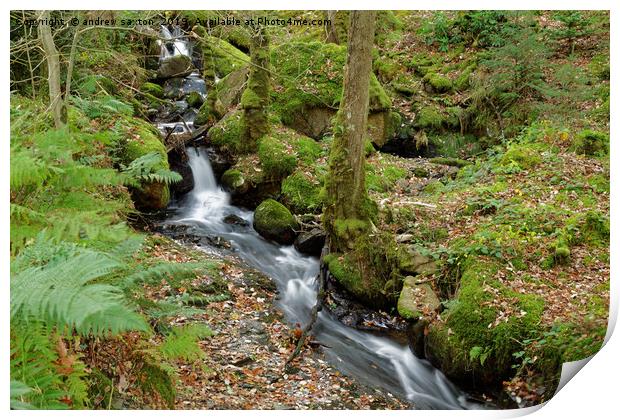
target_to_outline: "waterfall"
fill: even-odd
[[[161,53],[160,57],[162,59],[177,55],[182,55],[191,56],[191,49],[189,43],[178,26],[175,26],[172,32],[166,27],[162,25],[160,31],[161,35],[164,40],[172,40],[171,42],[158,40],[161,48]]]

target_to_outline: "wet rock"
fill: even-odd
[[[242,227],[250,226],[248,222],[242,218],[238,216],[233,214],[229,214],[223,218],[223,222],[227,224],[233,225],[244,226]]]
[[[239,103],[249,74],[249,67],[245,67],[234,71],[228,75],[218,83],[217,90],[217,99],[221,102],[223,109],[229,109]]]
[[[157,75],[160,79],[167,79],[175,77],[183,77],[191,74],[194,68],[190,57],[183,55],[174,55],[176,56],[167,57],[161,60]]]
[[[425,358],[425,331],[429,324],[428,320],[424,318],[421,318],[415,322],[410,322],[407,329],[407,335],[409,346],[412,352],[419,358]]]
[[[175,149],[168,154],[168,158],[171,170],[178,172],[183,178],[180,182],[171,184],[171,190],[176,195],[182,195],[191,191],[194,187],[194,179],[192,171],[187,159],[184,148],[181,152]]]
[[[307,232],[302,232],[297,238],[294,243],[295,248],[300,252],[311,255],[316,256],[320,256],[322,248],[325,242],[326,235],[324,230],[320,228],[315,228]]]
[[[426,313],[433,312],[439,310],[441,303],[429,283],[419,283],[414,276],[409,276],[405,278],[402,290],[398,301],[397,310],[402,317],[406,319],[418,319]]]
[[[260,204],[256,209],[254,217],[253,227],[261,236],[285,245],[290,245],[294,242],[296,235],[295,231],[299,228],[297,221],[287,208],[280,203],[272,199],[267,199]]]

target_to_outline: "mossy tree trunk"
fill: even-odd
[[[326,180],[326,197],[324,209],[324,221],[333,252],[343,252],[351,248],[356,237],[367,232],[370,225],[372,203],[368,197],[365,180],[364,138],[366,131],[369,101],[369,87],[372,68],[372,53],[376,11],[352,11],[350,17],[350,26],[348,36],[348,51],[343,83],[343,95],[334,126],[334,138],[330,153],[328,173]]]
[[[48,69],[48,82],[50,105],[54,121],[55,127],[60,128],[66,124],[67,120],[67,115],[65,105],[61,91],[61,84],[60,80],[61,76],[59,53],[54,43],[50,25],[42,24],[38,26],[38,34],[44,51]],[[39,19],[50,19],[50,11],[41,11]]]
[[[242,95],[241,102],[241,107],[243,111],[242,130],[242,150],[249,152],[256,150],[257,146],[257,140],[269,132],[269,126],[267,116],[267,107],[269,103],[270,81],[269,41],[266,33],[264,27],[260,26],[251,28],[252,32],[250,52],[251,54],[251,64],[249,77],[247,86]]]

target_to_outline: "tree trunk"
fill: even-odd
[[[327,42],[330,43],[339,44],[339,40],[337,31],[336,22],[336,11],[330,10],[325,12],[329,23],[326,27],[327,35]]]
[[[50,26],[46,24],[42,24],[38,26],[40,40],[42,44],[48,66],[48,79],[50,106],[53,116],[55,127],[59,128],[63,127],[66,123],[67,118],[65,105],[63,100],[61,91],[59,54],[53,39]],[[42,11],[39,18],[50,20],[50,15],[49,11]]]
[[[350,26],[348,36],[348,51],[343,84],[343,96],[334,126],[334,139],[331,147],[326,188],[327,195],[324,211],[324,220],[333,251],[345,251],[352,248],[354,239],[367,231],[370,225],[372,203],[368,197],[365,182],[364,138],[366,131],[369,101],[369,86],[372,67],[372,52],[376,11],[352,11],[350,17]]]
[[[253,28],[251,43],[251,64],[247,87],[242,95],[241,102],[241,108],[243,109],[242,134],[242,150],[248,152],[256,150],[257,144],[257,140],[269,132],[269,125],[267,119],[267,107],[269,103],[270,81],[269,66],[270,68],[269,47],[269,41],[264,29],[264,27]]]

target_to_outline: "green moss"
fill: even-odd
[[[438,359],[448,375],[453,377],[465,374],[473,370],[477,377],[486,382],[497,383],[509,378],[511,367],[515,361],[513,354],[522,348],[522,342],[538,333],[538,325],[545,302],[538,296],[517,293],[505,287],[493,278],[499,268],[496,263],[483,259],[471,257],[463,263],[459,289],[455,300],[448,305],[449,309],[441,315],[445,322],[432,324],[429,333],[429,342],[434,356]],[[510,303],[512,315],[498,323],[496,321],[500,313],[500,308],[491,303],[498,298],[493,294],[497,292],[502,300]],[[471,358],[471,353],[477,356]]]
[[[517,145],[511,145],[501,159],[500,164],[504,166],[515,164],[522,169],[529,169],[541,163],[542,161],[539,151],[527,145]]]
[[[423,81],[432,87],[433,91],[439,93],[444,93],[449,92],[452,88],[452,83],[450,79],[437,73],[429,72],[424,76]]]
[[[602,132],[591,130],[583,130],[578,135],[573,144],[573,148],[576,153],[591,156],[600,156],[609,153],[609,135]]]
[[[200,93],[195,91],[189,94],[187,98],[187,102],[190,107],[196,108],[200,108],[204,101],[204,99]]]
[[[366,140],[364,143],[364,153],[365,157],[368,157],[375,153],[376,151],[374,147],[372,142],[370,140]]]
[[[201,36],[200,43],[204,55],[205,69],[211,68],[217,77],[222,78],[233,71],[245,66],[250,62],[250,58],[244,53],[223,39],[207,35],[205,33]]]
[[[381,57],[374,60],[373,65],[374,70],[384,82],[390,82],[403,71],[402,66],[396,60],[389,58],[385,57]]]
[[[280,179],[292,173],[296,166],[296,158],[292,151],[288,151],[283,142],[276,138],[269,136],[265,136],[259,140],[258,153],[261,167],[266,177],[274,179]]]
[[[227,169],[222,175],[221,181],[223,185],[227,187],[232,190],[236,189],[240,187],[244,184],[245,180],[243,174],[239,170],[235,169]]]
[[[460,92],[468,89],[470,85],[470,79],[471,75],[477,67],[476,63],[471,65],[467,66],[455,80],[454,83],[454,89]]]
[[[398,180],[406,177],[408,172],[404,169],[393,165],[387,165],[384,167],[375,167],[367,163],[366,168],[366,184],[369,191],[383,192],[382,193],[390,191]]]
[[[320,144],[316,141],[308,137],[302,136],[295,136],[290,141],[291,145],[295,148],[297,155],[300,161],[307,165],[311,166],[315,166],[317,161],[323,154],[323,150]]]
[[[280,203],[272,199],[267,199],[258,206],[255,211],[253,224],[255,229],[264,237],[275,240],[281,243],[291,244],[295,237],[294,231],[299,228],[297,221],[288,209]]]
[[[349,256],[344,256],[341,254],[333,253],[325,256],[324,261],[327,265],[330,272],[342,287],[357,295],[364,294],[363,282],[360,273],[352,266]]]
[[[439,130],[442,126],[444,118],[438,110],[434,107],[426,106],[421,108],[416,115],[415,121],[415,125],[420,128],[435,130]]]
[[[299,214],[320,212],[322,205],[322,201],[320,193],[322,187],[320,182],[314,179],[311,179],[308,175],[301,171],[296,171],[282,182],[281,190],[284,203],[296,213]]]
[[[149,82],[145,82],[141,87],[140,90],[141,92],[149,94],[157,98],[162,99],[164,96],[164,92],[163,87],[157,84]]]
[[[307,110],[315,108],[324,108],[337,110],[342,96],[342,90],[343,72],[346,61],[346,46],[316,42],[286,42],[271,49],[271,61],[274,65],[276,71],[273,76],[275,88],[272,94],[272,108],[285,124],[290,125],[294,117],[304,114]],[[370,111],[377,111],[387,109],[391,106],[391,101],[373,73],[370,84]]]
[[[212,144],[219,149],[226,152],[234,154],[238,153],[241,148],[241,127],[242,111],[234,111],[225,115],[223,119],[213,126],[208,132],[208,136]]]

